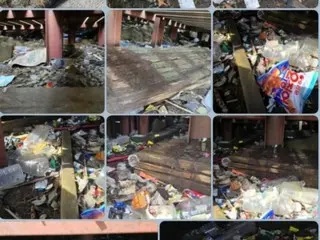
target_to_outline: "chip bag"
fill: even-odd
[[[150,201],[150,195],[147,191],[143,190],[138,192],[134,195],[134,196],[132,200],[132,209],[136,210],[143,209],[147,209],[149,205]]]
[[[302,113],[305,102],[310,95],[317,81],[318,77],[318,72],[298,73],[290,69],[289,61],[288,60],[277,63],[269,72],[262,75],[257,79],[258,83],[261,87],[265,94],[275,99],[275,101],[283,107],[289,113]]]

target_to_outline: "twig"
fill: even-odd
[[[168,100],[165,100],[166,103],[170,104],[175,107],[186,112],[191,113],[189,114],[194,114],[194,112],[193,112],[188,109],[182,107]]]
[[[12,217],[16,219],[21,219],[16,215],[10,210],[6,208],[4,208],[5,211],[9,213]]]
[[[6,190],[10,190],[16,188],[20,188],[18,187],[24,186],[35,183],[41,181],[42,181],[46,179],[52,178],[54,176],[45,176],[47,177],[39,178],[35,179],[21,184],[13,186],[9,188],[4,189],[6,192]]]

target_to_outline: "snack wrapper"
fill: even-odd
[[[258,83],[261,87],[265,94],[275,99],[276,102],[285,108],[288,113],[302,113],[305,102],[310,95],[318,79],[318,72],[314,72],[298,73],[290,69],[289,61],[287,60],[278,63],[266,73],[257,78]]]

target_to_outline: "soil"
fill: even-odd
[[[34,184],[24,186],[12,189],[13,190],[8,190],[5,194],[3,199],[0,203],[0,218],[7,219],[14,219],[8,212],[3,209],[8,208],[21,219],[31,219],[31,209],[33,205],[32,202],[33,201],[40,198],[44,194],[48,194],[39,192],[34,188]],[[37,215],[36,218],[37,220],[43,214],[47,214],[47,219],[60,219],[60,210],[55,211],[54,209],[46,204],[44,204],[36,208]],[[59,185],[59,179],[56,179],[54,184],[57,188]],[[60,191],[58,188],[57,192],[60,193]],[[54,190],[49,190],[52,191]]]

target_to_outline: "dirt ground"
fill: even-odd
[[[295,1],[293,0],[259,0],[260,6],[262,8],[280,8],[287,7],[287,6],[286,2]],[[318,6],[318,0],[297,0],[306,7],[309,8],[314,8]],[[236,7],[241,8],[245,8],[246,6],[244,0],[236,0]]]
[[[6,192],[4,196],[0,201],[0,218],[7,219],[13,219],[13,217],[6,211],[3,209],[5,208],[9,209],[21,219],[32,219],[32,205],[33,207],[32,201],[37,200],[35,199],[41,198],[42,195],[47,193],[38,192],[38,191],[34,189],[34,184],[15,188]],[[46,214],[48,219],[60,219],[60,209],[54,211],[51,207],[46,204],[44,204],[35,208],[37,214],[36,214],[35,218],[38,219],[42,214]],[[54,184],[58,188],[59,181],[57,178]],[[58,194],[61,190],[57,190]]]

